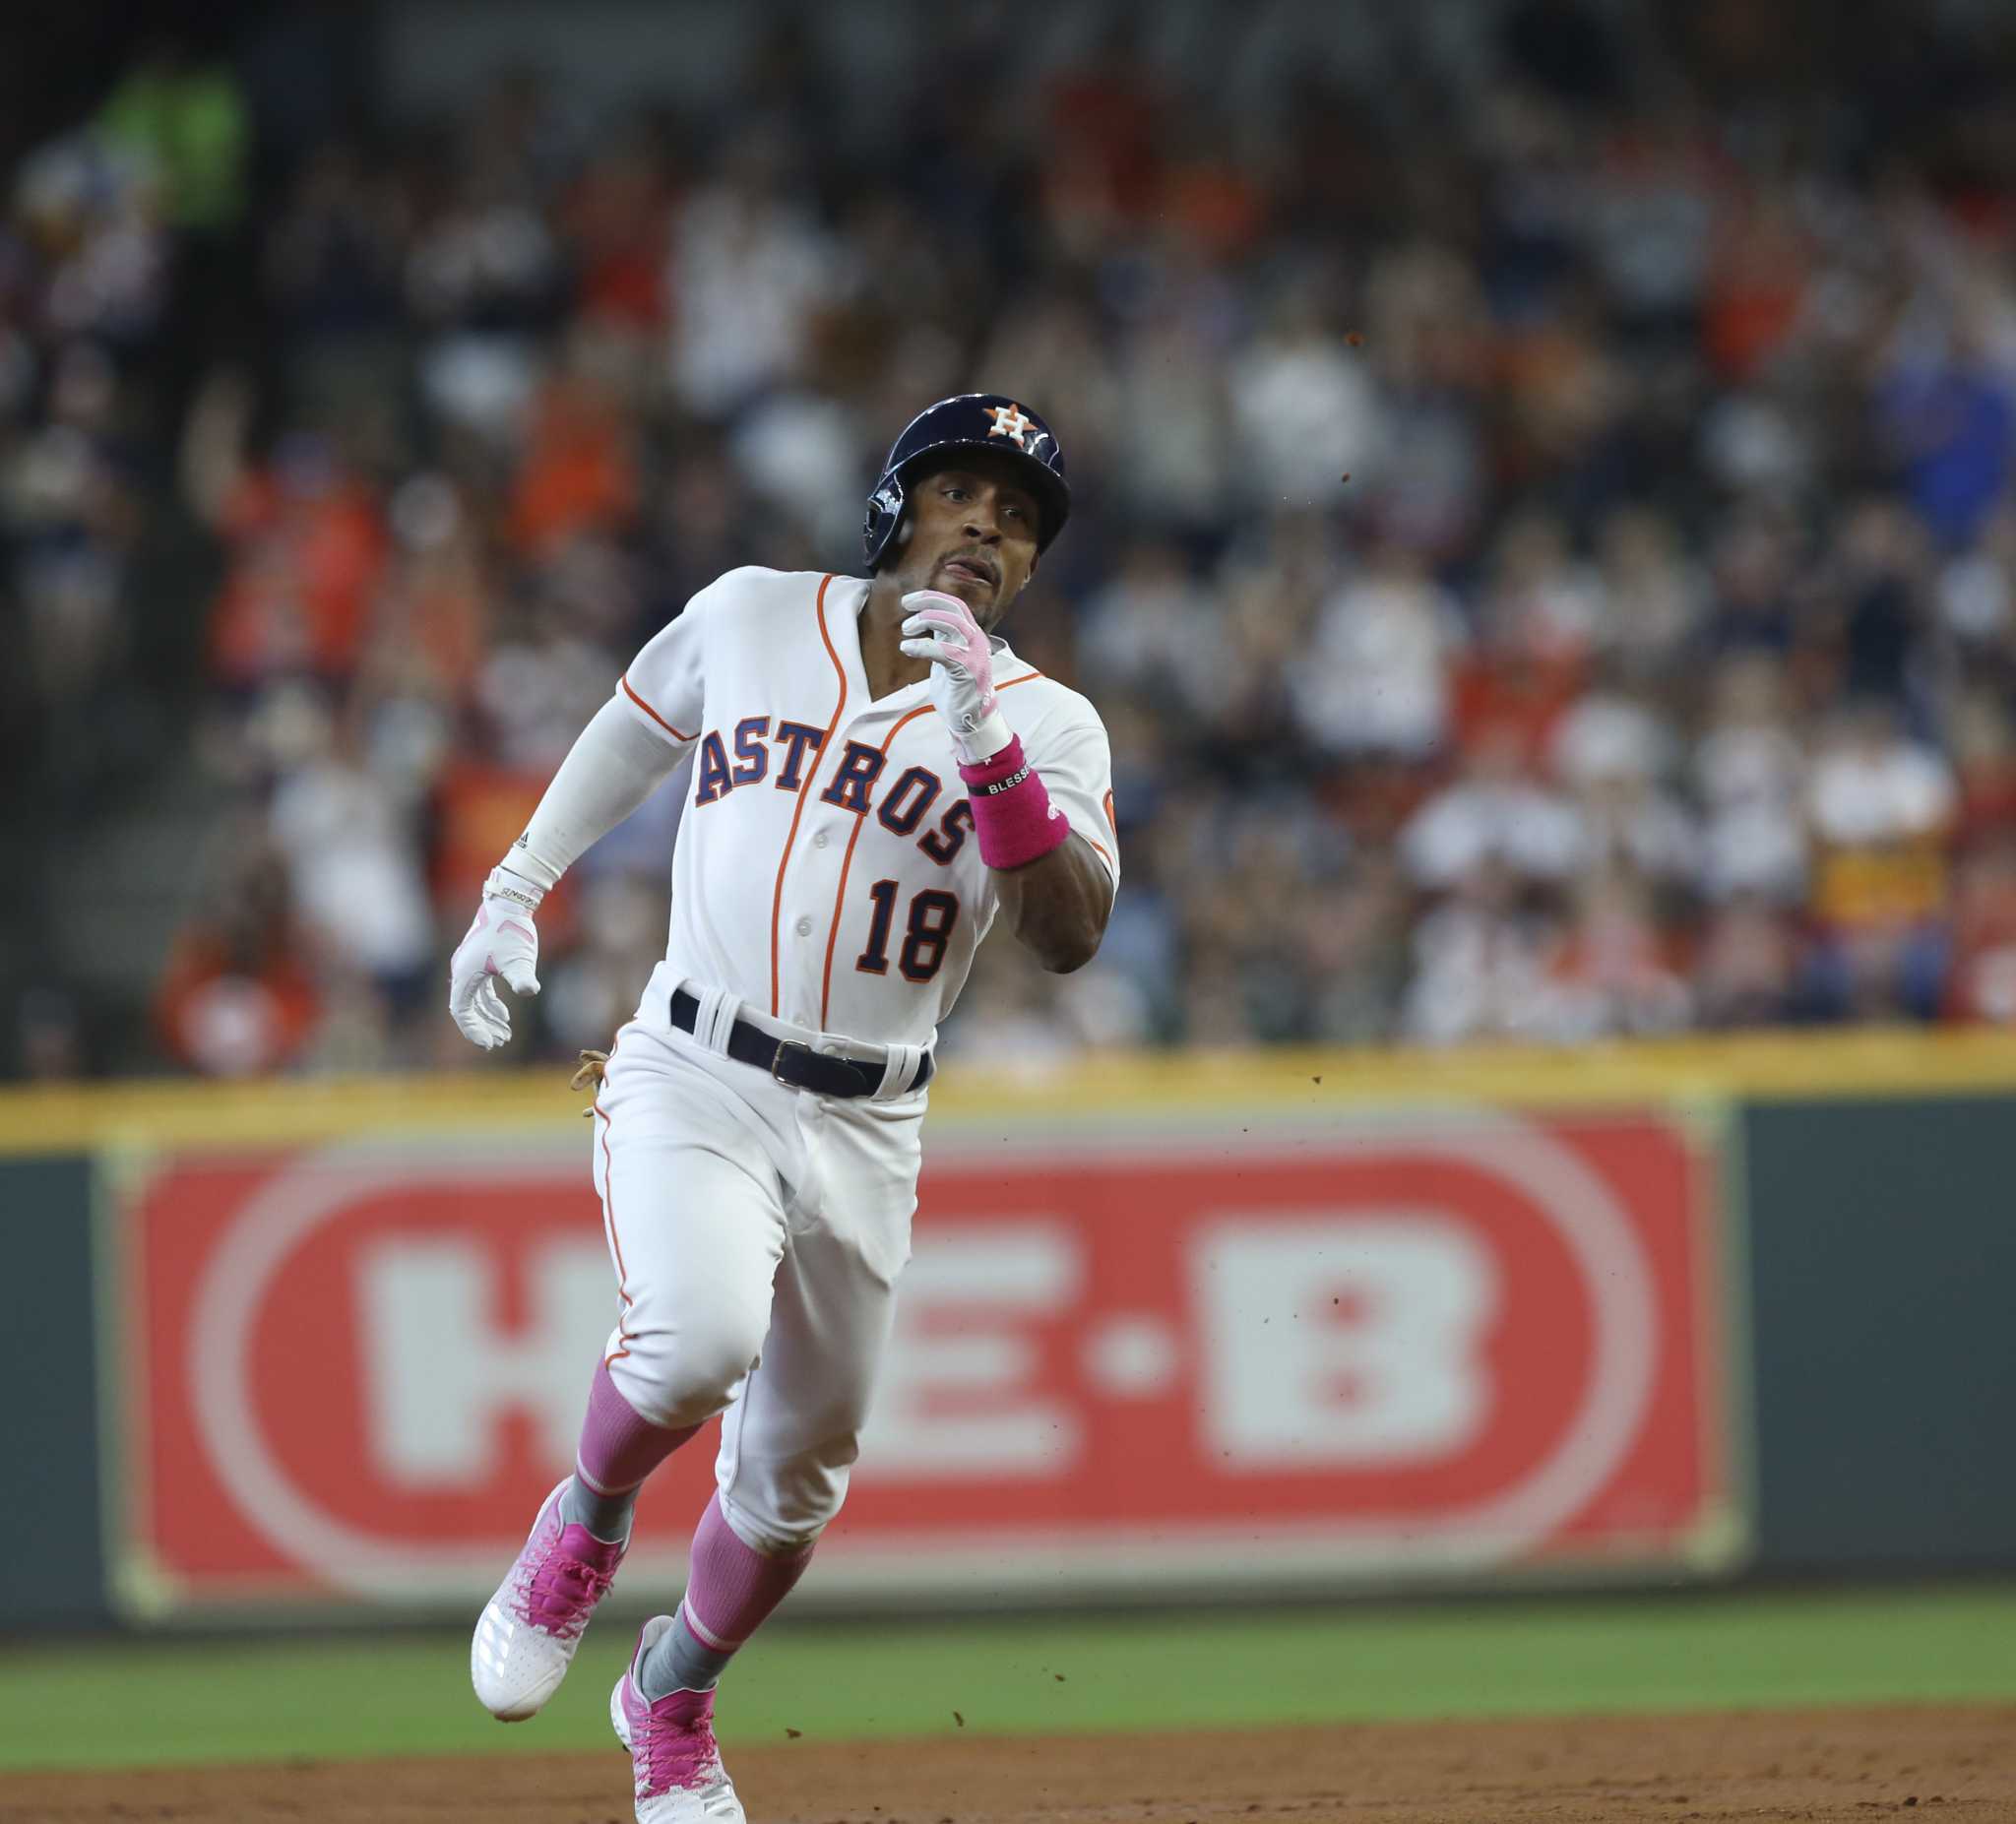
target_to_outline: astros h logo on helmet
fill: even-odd
[[[988,434],[1009,439],[1023,452],[1034,455],[1047,438],[1047,433],[1037,428],[1035,423],[1019,406],[1012,404],[988,409],[994,422]]]

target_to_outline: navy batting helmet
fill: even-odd
[[[867,565],[873,571],[900,524],[910,480],[930,456],[960,448],[994,449],[1016,457],[1025,481],[1039,501],[1038,552],[1046,549],[1069,516],[1070,496],[1061,451],[1053,434],[1041,418],[1003,395],[970,394],[946,399],[922,410],[902,431],[889,451],[882,474],[868,500],[863,532]]]

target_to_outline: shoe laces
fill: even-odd
[[[719,1749],[709,1717],[704,1713],[690,1719],[659,1715],[647,1704],[637,1745],[638,1786],[640,1796],[656,1796],[671,1790],[700,1791],[722,1780]]]
[[[557,1533],[533,1565],[522,1589],[526,1618],[538,1629],[564,1641],[578,1636],[594,1608],[612,1585],[614,1573],[562,1550],[563,1529]]]

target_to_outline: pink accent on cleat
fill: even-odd
[[[559,1503],[565,1480],[547,1498],[521,1552],[479,1618],[472,1649],[472,1678],[480,1701],[503,1722],[532,1717],[558,1688],[594,1609],[608,1591],[628,1543],[598,1541],[581,1526],[562,1522]]]
[[[635,1815],[640,1824],[744,1824],[745,1814],[723,1764],[712,1725],[715,1692],[675,1691],[651,1703],[635,1681],[647,1655],[673,1625],[671,1617],[658,1616],[645,1623],[630,1665],[611,1692],[610,1711],[613,1730],[633,1757]]]

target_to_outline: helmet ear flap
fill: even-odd
[[[897,547],[908,535],[912,516],[908,507],[907,490],[900,475],[891,472],[870,498],[864,530],[864,538],[871,572],[879,572],[894,555]]]

